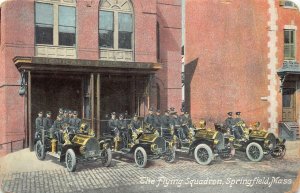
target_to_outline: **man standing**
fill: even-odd
[[[62,119],[63,123],[65,123],[69,124],[69,117],[68,110],[64,110],[63,118]]]
[[[62,118],[64,112],[63,108],[59,108],[59,113],[58,116],[59,114]]]
[[[161,118],[161,135],[163,136],[167,131],[170,127],[170,119],[169,110],[166,110],[164,114]]]
[[[78,118],[78,113],[79,112],[75,111],[71,114],[73,115],[72,118],[70,118],[69,122],[72,127],[74,127],[77,131],[80,127],[81,121],[82,120]]]
[[[188,136],[189,130],[192,126],[192,121],[188,112],[186,111],[185,110],[184,115],[183,113],[180,117],[181,128],[182,128],[185,135],[186,136]]]
[[[160,129],[161,127],[161,121],[162,117],[159,108],[156,112],[156,114],[154,118],[154,126],[152,126],[156,129]]]
[[[116,113],[114,112],[111,113],[111,118],[108,122],[108,127],[110,130],[110,134],[111,132],[114,136],[119,135],[118,122],[118,120],[116,118]]]
[[[173,130],[174,129],[176,132],[177,130],[177,135],[179,139],[184,140],[182,141],[186,140],[186,137],[184,133],[182,128],[181,127],[180,120],[178,116],[176,111],[174,110],[172,110],[172,112],[170,120],[170,124]]]
[[[153,108],[151,108],[153,107],[149,108],[149,112],[148,115],[146,115],[144,119],[144,123],[150,125],[150,128],[154,127],[155,120],[155,116],[153,112]]]
[[[38,130],[43,129],[43,112],[41,111],[39,111],[38,116],[35,121],[35,125],[36,131],[40,131]]]
[[[47,117],[43,119],[43,126],[45,130],[49,130],[52,126],[53,125],[53,121],[51,117],[52,114],[51,111],[47,111],[46,116]]]
[[[121,113],[119,116],[118,124],[118,128],[121,133],[123,145],[123,147],[127,147],[128,142],[129,138],[129,136],[127,124],[127,120],[124,119],[124,115]]]

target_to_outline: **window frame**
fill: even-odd
[[[296,30],[294,29],[284,29],[283,31],[283,35],[284,51],[283,49],[284,60],[295,60],[296,58],[296,40],[297,42],[296,37]],[[289,32],[289,33],[288,37],[289,36],[288,40],[289,38],[289,43],[286,43],[285,40],[285,33],[288,32]],[[286,50],[285,52],[287,46],[289,50],[290,50],[288,54],[287,54]],[[293,42],[291,42],[291,34],[293,34]],[[291,50],[293,50],[293,56],[291,51]]]
[[[77,10],[76,6],[72,6],[61,4],[59,4],[58,7],[58,23],[57,21],[58,29],[58,46],[74,47],[76,47],[77,43]],[[59,22],[60,15],[59,12],[59,8],[61,7],[70,7],[75,9],[75,14],[74,16],[75,24],[74,28],[73,26],[68,26],[60,25]],[[61,27],[71,27],[75,29],[75,32],[74,30],[75,37],[74,42],[75,42],[73,46],[68,45],[64,45],[60,44],[60,33],[59,28]]]
[[[101,2],[100,0],[100,4],[98,12],[98,38],[100,38],[100,24],[101,21],[100,16],[100,12],[103,11],[109,11],[113,12],[113,24],[114,28],[113,35],[113,46],[112,48],[102,47],[100,45],[100,39],[98,41],[98,48],[101,50],[109,50],[118,51],[116,50],[125,51],[132,51],[134,54],[135,44],[135,18],[133,6],[131,1],[129,0],[126,2],[130,3],[130,11],[126,10],[115,9],[111,8],[105,8],[101,7],[102,0]],[[122,14],[131,14],[132,22],[131,42],[131,49],[121,48],[120,49],[119,42],[119,16],[120,12]]]
[[[57,47],[76,48],[77,46],[78,39],[77,34],[78,34],[77,31],[78,30],[77,25],[78,25],[77,20],[77,5],[76,1],[72,3],[68,3],[59,1],[55,1],[41,0],[35,0],[34,3],[34,17],[35,35],[34,33],[35,46],[52,46]],[[53,36],[52,38],[53,40],[52,44],[42,44],[36,43],[36,19],[36,5],[37,3],[53,5]],[[59,42],[59,16],[59,8],[60,6],[71,7],[75,8],[75,44],[72,46],[64,45],[60,45]]]

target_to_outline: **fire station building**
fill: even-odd
[[[119,112],[137,113],[143,117],[150,106],[164,110],[171,106],[180,109],[181,99],[181,0],[175,0],[24,0],[20,1],[8,0],[1,4],[0,13],[0,28],[1,32],[0,41],[1,52],[0,63],[0,144],[14,140],[25,139],[25,146],[32,148],[35,129],[34,121],[37,116],[38,111],[53,111],[52,117],[55,118],[60,107],[79,111],[79,117],[89,121],[99,136],[101,129],[101,120],[108,114],[114,111]],[[2,152],[11,151],[9,147],[1,146]]]

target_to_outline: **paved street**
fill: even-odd
[[[183,192],[187,193],[192,192],[225,192],[286,192],[291,190],[300,168],[300,158],[297,156],[288,156],[282,160],[278,160],[268,157],[261,162],[257,163],[249,162],[243,153],[239,153],[234,159],[229,161],[217,160],[208,166],[200,166],[192,158],[180,153],[175,164],[166,164],[163,160],[151,161],[146,169],[141,169],[134,166],[134,162],[132,158],[123,156],[115,155],[112,166],[108,168],[102,167],[100,163],[79,164],[76,173],[70,173],[64,168],[64,164],[61,164],[54,159],[47,157],[47,160],[41,161],[36,160],[32,152],[27,151],[28,157],[33,157],[25,161],[30,163],[24,163],[24,168],[16,166],[18,170],[2,171],[2,185],[1,187],[3,192],[23,193],[34,193],[53,192],[57,193],[78,192],[94,193],[103,192],[126,192],[130,193],[141,192]],[[20,162],[19,158],[11,158]]]

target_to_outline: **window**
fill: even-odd
[[[133,21],[132,6],[129,0],[119,1],[113,1],[103,0],[100,7],[99,14],[99,48],[109,48],[115,50],[122,49],[129,50],[133,49]]]
[[[296,4],[291,1],[285,0],[284,1],[284,6],[286,7],[293,8],[297,8]]]
[[[290,60],[295,59],[295,30],[284,30],[284,59],[286,59]]]
[[[35,34],[36,44],[53,44],[53,5],[49,4],[40,3],[36,3],[35,6],[36,11],[35,22]]]
[[[132,37],[133,27],[132,18],[132,14],[124,13],[119,13],[119,32],[118,36],[119,40],[119,48],[124,49],[132,49]]]
[[[60,5],[60,1],[56,1],[56,3],[50,3],[36,2],[35,5],[35,43],[38,44],[50,45],[59,46],[76,46],[76,8],[74,3],[70,4],[75,6],[65,6]]]
[[[99,43],[100,47],[111,48],[113,48],[114,43],[113,39],[114,35],[113,16],[113,12],[107,11],[100,11],[100,16],[98,16],[102,19],[99,19],[99,39]]]
[[[75,7],[61,6],[59,6],[59,45],[71,46],[75,46],[76,42],[76,15],[76,11]]]

